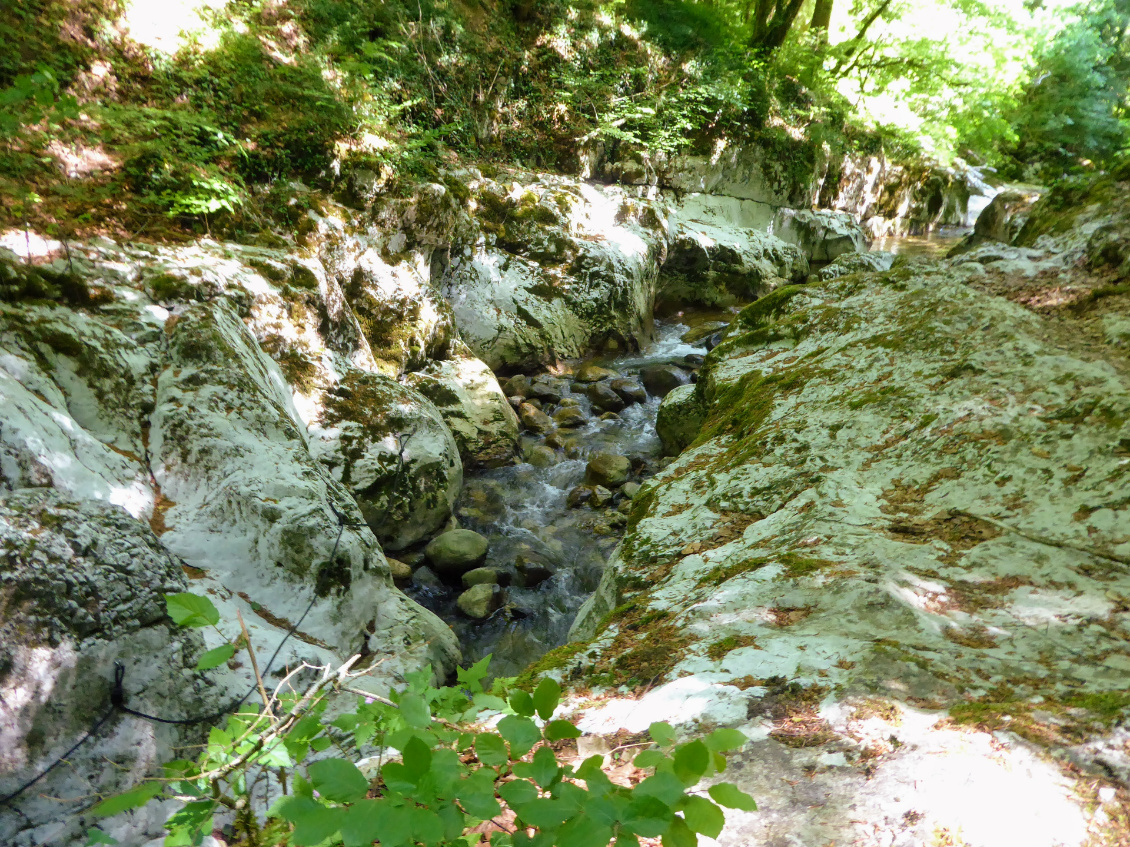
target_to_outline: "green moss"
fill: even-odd
[[[713,643],[707,648],[706,655],[714,661],[720,661],[727,655],[734,650],[740,649],[744,647],[756,646],[756,638],[752,636],[729,636]]]
[[[575,657],[590,646],[589,642],[572,642],[551,650],[527,668],[515,681],[516,686],[523,689],[530,689],[537,684],[540,677],[549,672],[563,669],[572,664]]]
[[[789,285],[781,287],[759,299],[742,310],[736,318],[739,326],[749,329],[756,329],[767,325],[779,319],[784,313],[789,303],[792,299],[805,291],[808,286],[798,285]]]
[[[717,586],[741,574],[751,572],[769,564],[770,559],[766,557],[751,557],[732,564],[716,566],[699,578],[697,582],[697,587],[712,586]]]
[[[829,568],[835,567],[837,563],[829,560],[813,557],[805,557],[792,553],[783,553],[778,558],[784,568],[781,576],[785,578],[794,579],[810,575]]]

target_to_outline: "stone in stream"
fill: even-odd
[[[430,541],[425,549],[425,553],[430,563],[439,573],[447,575],[459,575],[480,565],[485,559],[489,545],[485,537],[473,531],[465,529],[453,529],[438,536]]]
[[[413,572],[411,580],[413,585],[419,588],[431,590],[439,590],[443,588],[442,582],[435,572],[426,566],[422,566]]]
[[[507,396],[507,400],[511,406],[515,410],[519,409],[522,404],[525,400],[522,396],[514,394],[516,395]]]
[[[522,424],[529,431],[540,434],[550,433],[556,428],[552,419],[538,408],[527,402],[522,404],[518,410],[519,417]]]
[[[558,463],[559,460],[556,451],[549,447],[544,445],[535,445],[526,452],[525,458],[527,462],[535,467],[543,468],[550,467]]]
[[[636,482],[627,482],[621,488],[621,494],[628,500],[634,499],[642,486]]]
[[[717,321],[706,321],[690,329],[681,336],[681,341],[687,344],[694,344],[710,337],[719,332],[728,328],[729,324],[725,322]]]
[[[594,407],[604,412],[618,412],[625,408],[627,402],[607,383],[592,383],[587,387],[586,393]]]
[[[394,580],[400,581],[409,580],[412,576],[412,570],[411,566],[404,562],[393,558],[388,558],[387,561],[390,568],[391,574]]]
[[[582,407],[583,404],[579,397],[568,396],[562,398],[559,404],[560,407]]]
[[[480,620],[485,619],[501,607],[504,599],[502,589],[496,584],[481,583],[473,586],[460,594],[456,601],[456,605],[460,612],[473,619]]]
[[[683,361],[684,364],[691,368],[700,368],[704,363],[706,358],[702,354],[692,353],[684,356]]]
[[[619,395],[628,404],[647,402],[647,392],[641,383],[635,379],[627,378],[612,379],[609,383],[609,387]]]
[[[555,573],[555,569],[550,565],[544,562],[527,558],[524,554],[519,554],[516,559],[515,566],[517,573],[516,583],[519,587],[532,588],[537,586],[551,578]]]
[[[563,428],[571,428],[581,426],[588,422],[588,417],[581,409],[574,407],[563,407],[558,410],[553,417],[553,421],[559,426]]]
[[[465,589],[482,584],[500,584],[508,583],[510,574],[495,567],[477,567],[463,574],[461,578],[462,584]]]
[[[646,367],[640,371],[640,375],[644,386],[650,394],[661,398],[678,386],[686,384],[690,381],[690,377],[683,369],[671,364],[661,364]]]
[[[577,372],[574,378],[575,381],[581,383],[595,383],[610,378],[614,378],[620,376],[617,372],[597,365],[593,363],[586,363]]]
[[[593,487],[591,496],[589,502],[592,507],[598,509],[603,508],[611,503],[614,497],[613,492],[603,485],[597,485]]]
[[[508,397],[513,396],[517,396],[523,398],[530,396],[531,381],[530,377],[520,374],[511,377],[501,384],[504,392]]]
[[[603,421],[610,421],[621,420],[621,416],[614,412],[606,412],[601,414],[599,419]]]
[[[545,445],[554,449],[565,449],[566,445],[566,441],[562,435],[558,432],[555,431],[546,436],[545,441]]]
[[[618,488],[629,480],[631,469],[631,462],[627,457],[609,453],[598,453],[591,457],[586,467],[585,482],[591,485],[600,485],[610,488]]]
[[[544,402],[553,403],[559,402],[562,396],[562,386],[558,380],[551,381],[547,380],[543,381],[539,379],[532,384],[528,396],[538,399]]]
[[[656,430],[662,442],[664,451],[669,455],[676,455],[692,443],[698,435],[705,417],[704,408],[694,385],[687,384],[672,390],[663,400],[659,408],[656,423]]]
[[[577,508],[587,503],[591,499],[593,491],[591,487],[585,486],[577,486],[569,491],[566,500],[567,508]]]

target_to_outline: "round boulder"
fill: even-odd
[[[689,382],[690,378],[686,371],[674,365],[667,364],[647,366],[639,373],[644,386],[649,393],[658,397],[665,397],[670,391]]]
[[[584,412],[579,407],[561,407],[555,414],[553,418],[554,422],[559,426],[565,428],[569,428],[581,426],[587,423],[588,419]]]
[[[496,584],[481,583],[473,586],[462,593],[456,600],[457,609],[471,619],[481,620],[486,618],[502,606],[503,596],[501,588]]]
[[[627,404],[640,403],[646,402],[647,398],[647,394],[645,389],[637,380],[628,378],[619,378],[610,381],[609,387],[619,395]]]
[[[607,488],[617,488],[628,481],[631,470],[631,462],[627,457],[608,453],[598,453],[591,457],[586,467],[585,479],[587,484],[603,486]]]
[[[460,576],[464,573],[478,567],[485,560],[489,546],[487,539],[474,531],[463,529],[455,529],[443,533],[430,541],[425,549],[425,555],[435,570],[442,574]]]
[[[618,412],[624,409],[626,405],[625,400],[607,383],[600,382],[589,385],[586,392],[593,406],[604,412]]]
[[[576,382],[583,383],[594,383],[606,379],[618,377],[618,373],[612,370],[597,365],[593,363],[586,363],[577,372],[574,378]]]

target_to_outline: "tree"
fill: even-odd
[[[805,0],[753,0],[748,12],[752,25],[750,47],[758,53],[767,54],[772,52],[783,44],[791,29]]]

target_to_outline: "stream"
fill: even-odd
[[[568,505],[569,492],[584,484],[587,460],[596,453],[611,453],[631,459],[631,481],[639,483],[661,467],[661,444],[654,427],[660,398],[649,394],[645,401],[628,405],[614,417],[601,414],[570,376],[586,364],[595,364],[631,378],[649,365],[674,364],[690,371],[707,351],[704,340],[689,345],[680,339],[690,328],[708,321],[731,321],[733,313],[695,311],[656,321],[652,340],[639,352],[615,358],[599,358],[564,366],[561,373],[547,374],[561,391],[561,403],[546,402],[545,411],[571,406],[582,409],[589,421],[572,429],[561,428],[548,440],[557,446],[550,461],[545,437],[523,432],[521,454],[531,460],[500,468],[468,473],[455,512],[460,526],[486,535],[490,545],[485,567],[495,567],[514,578],[516,562],[531,562],[552,572],[552,576],[534,587],[506,586],[504,606],[482,622],[460,615],[455,604],[461,589],[449,585],[412,583],[407,593],[451,623],[461,643],[465,660],[474,661],[492,653],[491,675],[516,675],[551,649],[566,642],[570,626],[584,600],[595,591],[605,565],[622,534],[630,499],[622,489],[614,491],[614,499],[602,508]]]

